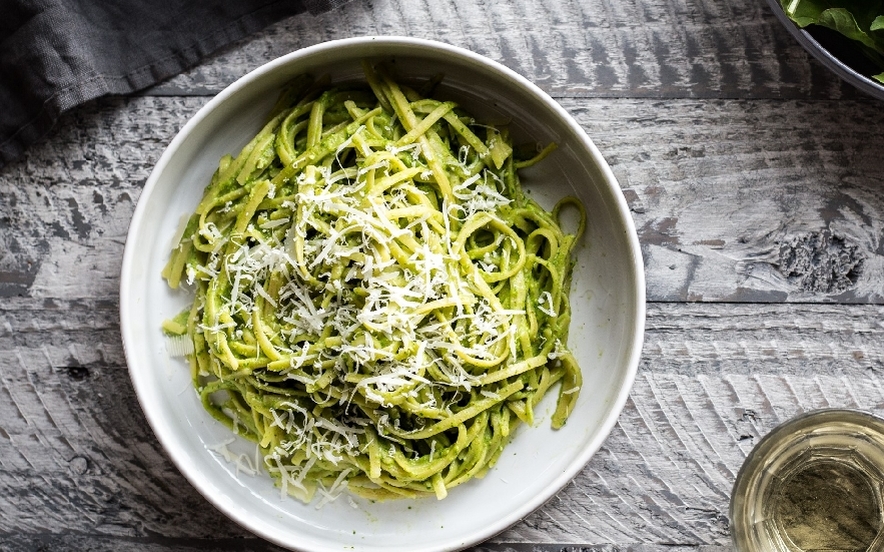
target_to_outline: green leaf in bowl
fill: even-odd
[[[862,53],[884,71],[884,0],[779,0],[787,16],[801,28],[811,25],[817,25],[834,30],[853,42]],[[871,76],[884,84],[884,73]]]

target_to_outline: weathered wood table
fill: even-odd
[[[133,98],[103,98],[64,116],[53,133],[19,161],[0,170],[0,550],[172,551],[278,550],[223,517],[185,481],[167,458],[140,411],[126,369],[118,322],[119,273],[127,228],[144,181],[167,143],[190,116],[225,85],[270,59],[325,40],[368,34],[400,34],[446,41],[498,60],[537,83],[578,119],[613,168],[631,208],[642,245],[647,275],[648,313],[643,358],[629,402],[605,445],[577,478],[543,508],[476,551],[730,551],[727,509],[734,476],[758,438],[793,415],[819,407],[842,406],[884,413],[884,103],[868,98],[831,76],[789,37],[762,0],[355,0],[336,13],[291,18],[219,54],[188,72]]]

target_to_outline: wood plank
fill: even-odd
[[[587,131],[610,164],[631,207],[643,251],[650,301],[806,302],[881,303],[884,292],[884,188],[884,167],[877,154],[884,149],[884,113],[874,101],[793,101],[582,99],[569,98],[560,101]],[[143,97],[130,99],[105,99],[68,115],[50,140],[30,151],[25,159],[0,170],[0,202],[5,204],[0,221],[0,296],[112,298],[116,295],[121,258],[129,219],[151,166],[180,127],[207,99]],[[86,279],[78,269],[85,266],[92,272]]]
[[[882,171],[874,155],[882,144],[880,116],[871,102],[569,99],[562,101],[594,138],[625,188],[645,249],[651,305],[640,376],[617,428],[580,477],[537,513],[493,541],[500,543],[588,543],[601,550],[676,545],[686,550],[719,550],[727,547],[727,499],[733,477],[752,444],[775,425],[804,410],[826,406],[852,406],[883,413],[881,305],[831,305],[836,302],[878,302],[870,272],[878,272]],[[232,548],[248,535],[209,506],[175,470],[148,429],[128,381],[117,321],[118,274],[126,228],[143,182],[166,143],[206,98],[145,97],[129,99],[106,99],[68,115],[50,141],[33,149],[24,160],[0,170],[2,298],[0,315],[0,540],[14,533],[23,547],[55,534],[78,535],[97,549],[132,545],[161,550],[182,546]],[[856,244],[865,266],[854,287],[842,293],[775,278],[738,280],[739,262],[767,263],[769,275],[780,269],[777,242],[823,248],[799,237],[828,230],[832,236],[824,249],[841,255],[833,240]],[[775,303],[679,303],[700,298],[706,301],[768,300]],[[151,542],[152,534],[173,540]]]
[[[877,154],[884,146],[884,113],[874,101],[793,102],[789,101],[688,100],[659,102],[624,100],[605,102],[567,99],[561,102],[587,131],[613,169],[630,204],[641,241],[647,274],[649,301],[802,301],[881,302],[884,293],[881,248],[884,213],[884,167]]]
[[[31,148],[20,161],[0,168],[0,272],[0,296],[25,295],[51,297],[113,297],[118,294],[120,266],[128,225],[145,180],[164,149],[183,125],[208,99],[204,98],[123,99],[105,98],[63,116],[57,127],[47,139]],[[82,271],[89,270],[89,278]]]
[[[119,270],[129,221],[150,169],[179,128],[214,94],[251,69],[288,52],[327,40],[363,35],[394,34],[444,40],[504,63],[555,96],[589,133],[617,175],[634,217],[644,254],[650,303],[640,373],[619,422],[599,452],[573,482],[533,515],[471,552],[723,552],[730,549],[727,511],[731,485],[748,452],[767,432],[796,414],[821,407],[852,407],[884,415],[884,285],[884,163],[884,110],[830,74],[797,46],[760,0],[357,0],[324,16],[294,16],[214,56],[205,63],[134,98],[105,98],[65,115],[52,135],[18,162],[0,169],[0,550],[186,551],[281,550],[249,534],[214,509],[174,468],[146,423],[128,378],[118,322]]]
[[[881,371],[884,366],[879,351],[881,307],[781,305],[650,304],[642,367],[627,404],[611,437],[574,482],[537,513],[503,535],[500,540],[540,542],[551,532],[564,542],[647,542],[726,546],[728,537],[727,511],[731,486],[746,455],[762,435],[800,412],[829,407],[854,408],[884,414],[884,391]]]
[[[257,538],[210,539],[171,539],[159,537],[138,538],[134,537],[104,537],[92,535],[70,534],[45,534],[36,536],[28,535],[15,535],[2,542],[6,552],[87,550],[91,552],[118,552],[123,549],[129,552],[165,552],[171,550],[178,552],[281,552],[285,549],[273,545]],[[490,542],[470,549],[470,552],[621,552],[626,549],[613,545],[571,544],[544,544],[498,543]],[[665,545],[666,552],[730,552],[731,547],[703,546],[685,546]],[[660,550],[660,546],[639,544],[628,547],[629,552],[655,552]]]
[[[822,407],[854,407],[884,415],[884,360],[877,344],[882,342],[884,306],[756,305],[651,303],[649,307],[645,352],[635,387],[612,435],[578,478],[535,514],[493,540],[500,543],[570,543],[701,546],[724,547],[728,542],[727,506],[730,489],[746,454],[762,435],[797,413]],[[19,533],[36,539],[48,531],[82,533],[103,538],[161,536],[171,539],[237,539],[247,535],[199,496],[173,467],[148,428],[129,383],[115,321],[116,307],[113,301],[59,300],[37,303],[28,298],[9,298],[0,305],[0,358],[16,359],[0,365],[0,535]]]
[[[285,20],[215,56],[191,70],[150,90],[149,94],[189,95],[213,94],[251,70],[276,57],[323,41],[367,35],[400,35],[439,40],[483,54],[519,72],[556,97],[740,98],[837,98],[863,95],[837,79],[805,52],[774,17],[764,0],[509,0],[479,0],[468,2],[453,0],[356,0],[339,9],[316,17],[305,14]]]

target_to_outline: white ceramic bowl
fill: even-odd
[[[441,43],[408,38],[368,37],[329,42],[294,52],[250,72],[215,97],[188,122],[165,151],[147,181],[131,222],[123,263],[120,300],[122,336],[131,377],[142,408],[153,429],[177,467],[206,498],[230,518],[261,537],[293,550],[314,551],[362,550],[391,552],[459,550],[483,541],[525,517],[560,490],[583,468],[613,428],[634,380],[642,344],[645,314],[643,265],[634,226],[615,176],[583,130],[554,100],[518,74],[477,54]],[[299,73],[330,74],[336,82],[362,78],[361,59],[394,59],[401,75],[428,77],[444,72],[445,78],[438,94],[455,100],[481,120],[511,120],[514,136],[545,143],[555,141],[560,147],[541,163],[522,173],[524,186],[547,208],[559,198],[573,193],[588,209],[588,233],[578,251],[571,297],[573,310],[570,343],[582,366],[585,383],[575,410],[563,430],[550,429],[554,393],[541,402],[535,427],[520,427],[495,468],[484,478],[454,489],[445,500],[427,499],[378,503],[341,498],[319,509],[282,496],[267,474],[248,476],[214,450],[232,435],[204,411],[189,383],[189,372],[182,360],[169,358],[159,326],[187,304],[187,294],[170,290],[160,276],[181,217],[193,211],[222,154],[236,153],[259,129],[283,84]],[[253,456],[254,445],[239,439],[229,449]]]

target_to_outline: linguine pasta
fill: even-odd
[[[168,335],[185,336],[194,385],[207,411],[237,433],[256,441],[265,468],[286,492],[308,502],[318,490],[328,494],[342,489],[374,499],[433,495],[443,499],[450,488],[483,475],[494,464],[518,423],[532,424],[537,403],[554,385],[559,384],[553,427],[564,424],[579,394],[582,373],[566,345],[570,317],[569,292],[573,247],[584,226],[584,209],[574,198],[566,198],[549,213],[523,192],[516,170],[541,160],[552,148],[523,161],[516,158],[507,129],[478,123],[452,102],[439,101],[397,82],[385,69],[364,64],[367,84],[334,86],[305,76],[295,80],[274,108],[268,123],[236,157],[224,156],[162,273],[173,289],[185,282],[196,292],[191,308],[163,325]],[[576,210],[580,220],[576,233],[563,232],[558,218],[567,207]]]

